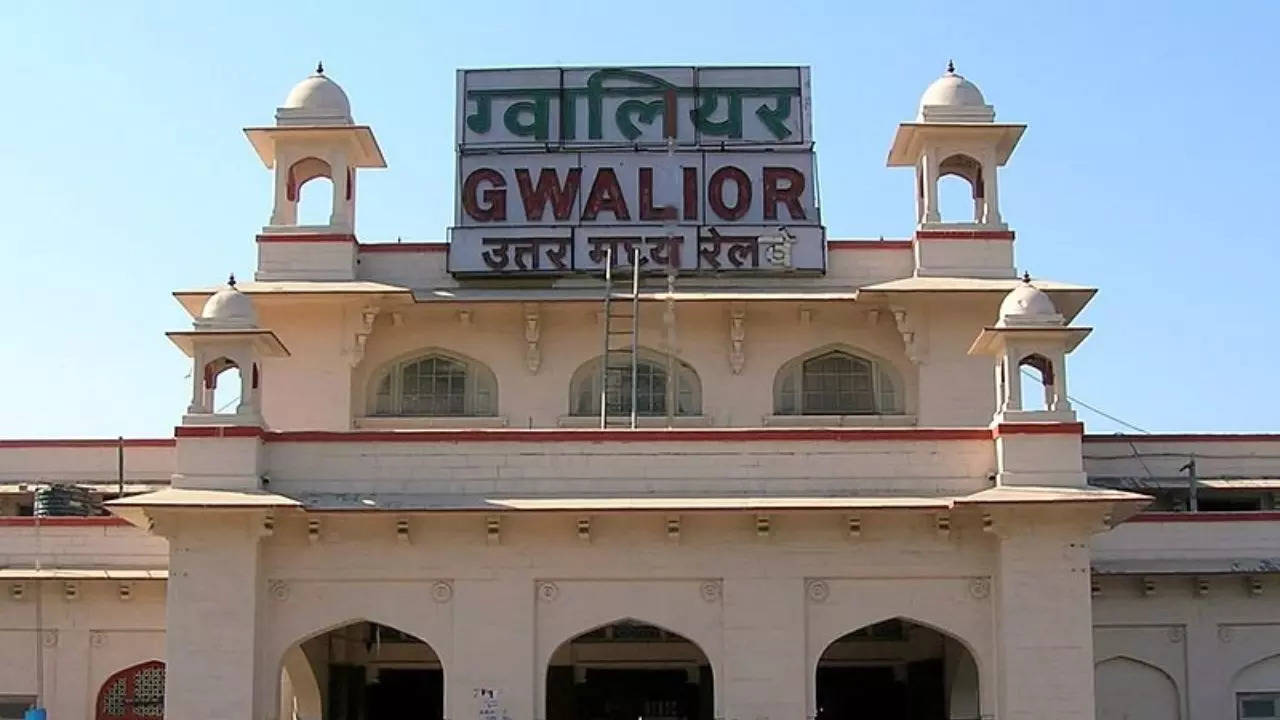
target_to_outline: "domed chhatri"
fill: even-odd
[[[1049,295],[1032,284],[1029,275],[1024,274],[1021,283],[1006,295],[999,307],[997,327],[1004,327],[1012,325],[1050,325],[1059,326],[1064,324],[1064,320]]]
[[[946,72],[929,86],[921,97],[919,108],[919,120],[926,122],[993,122],[995,117],[994,108],[986,103],[984,96],[975,84],[955,72],[954,63],[948,62]]]
[[[256,314],[251,299],[237,288],[234,275],[231,275],[226,286],[213,294],[206,302],[199,317],[195,321],[196,330],[232,330],[257,328]]]
[[[350,102],[347,95],[340,85],[324,74],[323,65],[318,64],[315,72],[295,85],[277,111],[277,124],[282,125],[353,125]]]

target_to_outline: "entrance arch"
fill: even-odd
[[[436,651],[420,638],[390,626],[366,620],[356,620],[319,632],[293,644],[280,660],[279,683],[281,720],[400,720],[411,710],[413,717],[423,720],[442,720],[444,692],[442,663]]]
[[[582,633],[564,642],[551,654],[546,676],[546,720],[711,720],[714,712],[714,693],[711,663],[701,648],[683,636],[658,626],[630,618],[625,618]]]
[[[162,720],[164,716],[165,664],[157,659],[126,668],[108,677],[101,687],[95,706],[95,720]]]
[[[957,720],[980,717],[978,666],[972,652],[961,640],[934,628],[900,617],[869,624],[832,641],[820,655],[815,672],[816,720],[870,720],[884,718],[900,718],[912,720]]]

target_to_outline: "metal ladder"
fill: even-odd
[[[615,290],[614,246],[606,246],[603,321],[603,349],[600,373],[600,428],[621,427],[636,429],[638,421],[638,356],[640,265],[644,248],[642,242],[631,246],[630,271],[630,283],[621,291]],[[629,416],[622,422],[609,417],[609,396],[624,391],[630,393]],[[630,381],[628,388],[610,388],[611,378],[620,382],[623,376],[622,369]],[[625,276],[625,271],[617,267],[618,274]]]

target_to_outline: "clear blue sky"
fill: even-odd
[[[1072,394],[1149,431],[1278,430],[1276,287],[1280,160],[1271,131],[1279,115],[1280,3],[772,2],[268,2],[56,2],[8,0],[0,4],[0,164],[0,254],[6,274],[0,292],[4,339],[0,360],[0,437],[152,436],[169,434],[187,403],[187,361],[161,334],[189,325],[170,290],[217,283],[230,271],[252,275],[255,231],[267,221],[272,183],[239,128],[271,122],[274,109],[319,58],[352,97],[356,120],[374,126],[391,169],[363,174],[357,227],[362,240],[440,239],[452,216],[454,68],[503,65],[800,63],[811,65],[823,215],[832,237],[908,236],[913,220],[911,172],[883,167],[895,123],[913,117],[918,96],[949,59],[982,89],[1002,120],[1031,124],[1001,179],[1001,210],[1017,233],[1018,264],[1038,276],[1098,286],[1101,292],[1078,322],[1098,328],[1069,362]],[[1116,424],[1082,410],[1091,431],[1116,431]]]

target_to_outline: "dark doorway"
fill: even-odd
[[[655,626],[633,621],[624,621],[586,633],[562,645],[553,655],[547,678],[547,720],[712,720],[714,711],[711,668],[705,656],[697,646],[680,636]]]
[[[433,649],[417,637],[394,628],[361,620],[339,627],[311,638],[299,644],[312,674],[314,706],[305,716],[312,717],[322,714],[324,720],[443,720],[443,669]],[[293,674],[304,675],[307,668],[294,665],[289,669],[291,686],[296,693],[299,681]]]
[[[866,627],[842,637],[830,645],[820,658],[815,679],[816,720],[954,720],[979,717],[976,666],[968,652],[959,642],[932,629],[905,620],[895,619]]]
[[[422,720],[442,720],[443,690],[443,674],[441,670],[418,669],[380,669],[377,674],[376,680],[367,687],[365,720],[399,720],[409,717]]]

